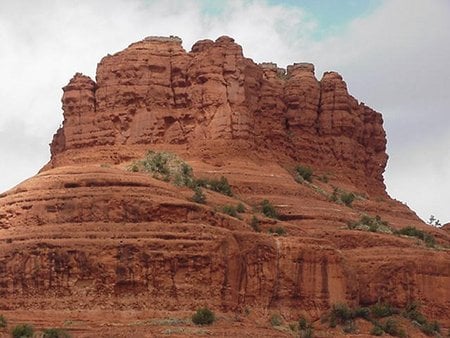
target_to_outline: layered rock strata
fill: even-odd
[[[87,310],[105,314],[109,311],[191,311],[200,306],[208,306],[216,311],[237,312],[247,308],[263,311],[279,311],[287,319],[297,320],[300,314],[316,320],[334,304],[344,302],[352,306],[366,306],[385,301],[402,308],[412,301],[420,301],[424,313],[446,325],[450,325],[450,277],[449,232],[426,225],[405,205],[391,199],[385,192],[382,176],[387,158],[385,151],[386,140],[381,115],[352,97],[340,75],[334,72],[326,72],[320,81],[315,78],[313,64],[299,63],[288,67],[286,71],[270,63],[258,65],[243,56],[241,47],[228,37],[197,42],[187,54],[177,37],[165,38],[148,38],[102,60],[98,66],[96,81],[77,73],[63,89],[64,122],[51,141],[51,161],[40,173],[0,196],[0,310],[11,312],[48,309]],[[232,198],[204,189],[206,205],[192,202],[192,190],[155,179],[148,174],[129,171],[131,162],[140,158],[150,149],[176,152],[192,166],[197,177],[227,177],[234,192]],[[395,229],[413,226],[435,236],[438,246],[431,248],[413,238],[385,233],[350,230],[347,225],[365,215],[378,215]],[[314,169],[313,183],[296,183],[291,170],[295,164],[309,165]],[[352,206],[332,202],[334,188],[356,193]],[[264,198],[273,203],[279,215],[278,220],[265,217],[258,208]],[[246,211],[237,218],[221,213],[223,206],[243,203]],[[278,226],[287,231],[285,237],[271,234]],[[251,226],[253,215],[259,219],[259,233]]]

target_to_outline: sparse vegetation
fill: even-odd
[[[274,206],[266,199],[261,202],[261,210],[263,214],[267,217],[275,219],[278,219],[279,217],[279,216]]]
[[[343,192],[340,197],[341,200],[346,206],[351,207],[352,204],[356,197],[354,193],[351,193]]]
[[[329,200],[336,203],[343,204],[349,207],[351,207],[353,202],[356,198],[355,194],[351,192],[347,192],[336,187],[335,187],[332,194],[330,195]]]
[[[312,181],[313,170],[310,167],[306,166],[298,165],[295,169],[295,174],[296,172],[295,180],[296,178],[297,182],[301,182],[306,181],[311,183]]]
[[[195,186],[198,186],[215,191],[228,196],[233,196],[232,190],[227,179],[223,176],[221,176],[220,179],[205,179],[207,178],[196,179],[194,182]]]
[[[379,216],[371,217],[367,215],[362,215],[359,221],[353,222],[348,222],[348,228],[354,230],[360,230],[373,232],[388,233],[390,234],[394,232],[390,226],[389,226],[388,222],[382,220]]]
[[[356,318],[362,318],[368,320],[369,320],[370,314],[370,309],[366,307],[357,307],[353,312],[353,317]]]
[[[329,181],[329,176],[327,175],[322,175],[318,177],[319,181],[320,181],[324,183],[328,183]]]
[[[194,194],[192,197],[192,201],[196,202],[194,203],[205,204],[206,202],[206,197],[201,188],[199,187],[195,187],[194,190]]]
[[[402,313],[404,317],[409,319],[414,322],[420,327],[421,331],[427,335],[431,336],[437,334],[435,333],[440,333],[440,328],[439,324],[435,321],[430,323],[425,316],[420,312],[419,305],[417,302],[410,302]]]
[[[239,213],[244,213],[246,210],[245,206],[241,203],[238,203],[237,207],[236,205],[236,211]]]
[[[7,322],[6,318],[2,315],[0,315],[0,328],[5,328],[7,326]]]
[[[343,327],[343,331],[346,333],[355,333],[357,331],[357,327],[354,321],[353,320],[349,320]]]
[[[213,312],[208,308],[204,307],[206,308],[201,308],[197,310],[195,314],[192,317],[192,322],[197,325],[211,325],[215,320],[215,316]]]
[[[405,331],[401,328],[396,320],[392,318],[390,318],[386,320],[386,321],[382,326],[383,331],[393,336],[400,337],[406,337],[406,335]]]
[[[280,315],[278,314],[272,314],[271,319],[270,317],[270,322],[272,326],[280,326],[282,323],[282,319]]]
[[[56,328],[51,328],[47,329],[44,329],[43,332],[43,338],[70,338],[70,335],[64,329]]]
[[[286,230],[283,227],[279,226],[275,228],[270,227],[268,230],[269,233],[275,234],[279,236],[282,236],[286,234]]]
[[[11,332],[13,338],[25,338],[32,337],[34,333],[34,329],[31,325],[27,324],[19,324],[14,327]]]
[[[250,225],[254,231],[259,232],[261,231],[260,227],[260,223],[257,217],[255,216],[253,216],[251,220]]]
[[[345,324],[349,321],[353,320],[354,316],[353,317],[353,312],[346,304],[338,303],[339,304],[334,304],[330,312],[330,322],[332,322],[338,324]]]
[[[384,330],[383,329],[380,325],[379,323],[375,323],[370,333],[371,335],[378,336],[382,336],[384,334]]]
[[[192,187],[194,179],[192,173],[192,168],[176,155],[168,152],[159,152],[149,151],[144,159],[135,162],[130,166],[130,171],[135,172],[141,172],[139,171],[150,173],[155,178],[166,181],[169,181],[177,185]]]
[[[300,336],[302,338],[309,338],[313,337],[313,327],[311,323],[304,317],[303,316],[299,318],[298,325]]]
[[[407,226],[395,232],[395,233],[399,235],[403,235],[411,237],[415,237],[425,242],[425,244],[429,247],[435,247],[436,245],[436,241],[434,237],[430,234],[411,226]]]
[[[224,205],[221,209],[222,212],[233,217],[238,217],[238,213],[237,212],[236,207],[235,207],[231,205]]]
[[[388,303],[377,303],[370,307],[371,314],[376,318],[382,318],[391,316],[399,313],[399,310],[392,306]]]

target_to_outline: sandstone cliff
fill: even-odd
[[[446,325],[450,324],[450,277],[449,232],[426,226],[410,209],[386,195],[382,175],[387,161],[385,132],[381,115],[351,96],[341,75],[329,71],[318,81],[312,64],[300,63],[288,67],[286,71],[270,63],[258,65],[243,56],[242,48],[229,37],[198,41],[189,53],[182,48],[180,38],[148,38],[100,61],[95,80],[77,73],[63,89],[64,122],[52,140],[50,161],[40,173],[0,196],[0,309],[13,315],[25,310],[59,309],[66,311],[94,311],[101,316],[113,310],[142,311],[147,314],[159,311],[189,311],[205,305],[224,313],[252,309],[258,321],[265,311],[279,311],[287,319],[296,319],[301,313],[315,321],[334,304],[341,302],[354,306],[372,305],[383,300],[403,309],[411,301],[421,302],[424,313]],[[198,204],[191,200],[193,190],[156,179],[145,173],[128,170],[133,161],[142,158],[149,149],[175,152],[192,166],[197,177],[227,177],[235,194],[230,197],[205,189],[207,204]],[[378,215],[394,229],[412,226],[435,237],[437,245],[428,248],[419,240],[384,232],[357,231],[347,225],[365,215]],[[292,171],[296,164],[309,165],[313,170],[314,182],[297,183]],[[278,220],[265,217],[257,208],[263,199],[271,200],[279,215]],[[242,203],[246,209],[237,219],[222,212],[221,206]],[[356,201],[347,205],[332,198],[339,191],[354,192]],[[255,215],[260,221],[260,233],[253,229],[250,222]],[[279,226],[288,233],[284,236],[274,235],[268,232]]]

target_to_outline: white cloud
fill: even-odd
[[[62,118],[60,106],[61,89],[77,70],[94,77],[97,62],[108,53],[113,53],[148,35],[178,35],[183,38],[186,50],[199,39],[230,35],[243,46],[244,53],[256,61],[274,61],[283,66],[291,62],[310,61],[316,64],[318,78],[324,70],[337,70],[344,76],[353,95],[383,113],[388,134],[390,159],[388,170],[385,175],[388,188],[392,195],[406,202],[424,218],[433,213],[442,220],[449,220],[450,182],[448,175],[450,140],[448,109],[450,105],[449,85],[450,71],[450,2],[446,0],[387,0],[374,12],[351,23],[347,30],[339,30],[338,35],[317,42],[312,37],[319,24],[302,10],[278,6],[269,6],[265,1],[246,1],[230,0],[220,14],[206,15],[200,1],[190,0],[149,1],[145,0],[111,0],[107,2],[83,0],[79,1],[48,0],[32,1],[0,1],[0,99],[2,106],[0,114],[0,149],[2,156],[15,166],[2,164],[0,190],[5,190],[37,172],[49,157],[48,145]]]

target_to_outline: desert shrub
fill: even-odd
[[[357,331],[357,327],[354,321],[352,320],[348,321],[347,321],[343,327],[343,331],[346,333],[355,333]]]
[[[329,181],[329,177],[327,175],[323,175],[318,178],[319,180],[320,181],[324,183],[328,183]]]
[[[241,203],[238,203],[237,207],[236,205],[236,211],[239,213],[244,213],[246,210],[245,206]]]
[[[330,322],[335,322],[338,324],[344,324],[349,321],[353,320],[353,311],[345,304],[341,303],[337,303],[332,306],[330,313]]]
[[[200,187],[195,187],[194,190],[194,194],[192,197],[192,201],[196,202],[194,203],[205,204],[206,202],[206,197],[204,193],[203,192]]]
[[[251,226],[254,231],[259,232],[261,231],[259,223],[260,223],[257,217],[253,216],[250,223]]]
[[[299,329],[304,330],[308,328],[312,327],[312,326],[305,317],[301,316],[298,322],[298,325]]]
[[[286,234],[286,230],[283,227],[279,226],[275,228],[270,227],[269,230],[268,228],[269,233],[276,234],[280,236],[282,236]]]
[[[430,336],[440,332],[440,325],[436,322],[428,322],[427,318],[420,312],[420,305],[416,302],[412,302],[407,305],[402,313],[403,316],[418,324],[422,332]]]
[[[299,165],[295,168],[296,176],[296,180],[300,182],[304,181],[311,182],[312,182],[312,179],[313,171],[310,167],[306,166]]]
[[[425,242],[426,245],[430,247],[435,247],[436,243],[435,238],[430,234],[411,226],[408,226],[396,231],[396,234],[403,235],[411,237],[415,237]]]
[[[13,338],[24,338],[32,337],[34,333],[34,329],[31,325],[27,324],[20,324],[16,326],[15,326],[11,332]]]
[[[215,316],[213,312],[208,308],[204,307],[206,308],[203,308],[197,309],[196,313],[192,316],[192,322],[197,325],[211,325],[215,320]]]
[[[393,231],[388,222],[382,220],[379,216],[371,217],[367,215],[362,215],[359,221],[353,222],[348,222],[348,228],[354,230],[360,230],[373,232],[388,233],[392,233]]]
[[[233,196],[232,190],[227,179],[223,176],[222,175],[220,179],[205,179],[207,178],[196,179],[194,184],[220,193],[229,196]]]
[[[300,330],[300,338],[310,338],[314,337],[313,328],[310,327],[305,329]]]
[[[341,200],[345,205],[350,207],[352,204],[352,203],[356,197],[355,194],[350,192],[350,193],[343,192],[340,197]]]
[[[440,326],[438,322],[434,321],[435,322],[426,322],[423,324],[422,324],[420,328],[422,332],[429,336],[433,336],[437,334],[435,333],[440,333]]]
[[[375,317],[378,318],[388,317],[398,313],[398,310],[389,304],[387,303],[378,303],[370,307],[371,314]]]
[[[169,181],[180,186],[194,187],[193,169],[176,155],[168,152],[159,152],[149,151],[143,159],[132,164],[129,171],[136,172],[141,171],[149,173],[155,178],[166,181]]]
[[[353,312],[353,317],[356,318],[362,318],[368,320],[370,316],[370,309],[366,307],[357,307]]]
[[[384,334],[384,330],[383,329],[379,324],[375,324],[372,329],[370,333],[371,335],[378,336],[382,336]]]
[[[396,320],[392,318],[390,318],[383,324],[382,328],[384,332],[389,334],[393,336],[402,337],[406,337],[406,334],[402,328],[401,328]]]
[[[416,302],[412,302],[408,304],[407,305],[402,313],[404,317],[416,322],[421,325],[427,322],[427,320],[425,316],[420,312],[419,308],[419,304]]]
[[[139,172],[139,168],[138,164],[134,163],[130,168],[131,171],[134,172]]]
[[[44,329],[43,332],[43,338],[70,338],[70,335],[65,330],[58,328],[51,328],[47,329]]]
[[[267,217],[271,218],[278,219],[278,214],[274,206],[266,199],[261,202],[261,209],[263,214]]]
[[[236,207],[235,207],[231,205],[224,205],[221,210],[222,210],[222,212],[236,218],[238,217],[238,213],[237,212]]]
[[[272,326],[280,326],[282,323],[282,319],[280,315],[278,314],[272,314],[271,319],[270,317],[270,322]]]
[[[353,202],[356,198],[355,194],[351,192],[347,192],[336,187],[335,186],[332,193],[329,198],[330,201],[333,202],[346,205],[346,206],[351,207]]]
[[[0,315],[0,328],[5,328],[7,326],[7,322],[6,318],[2,315]]]

